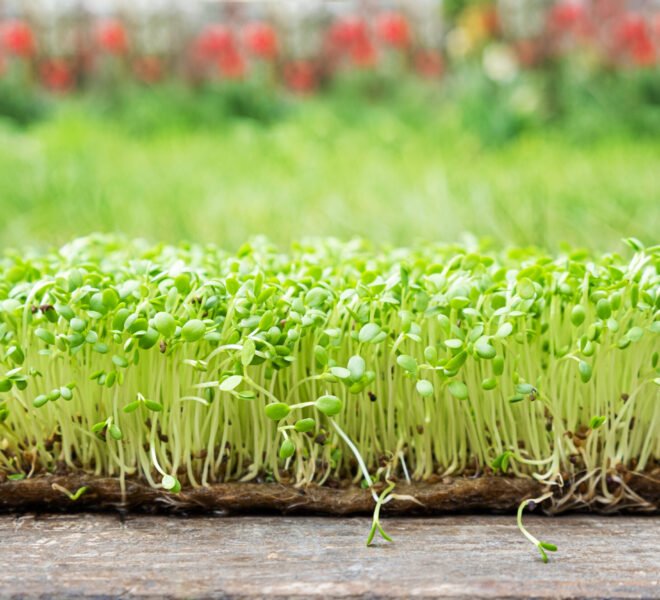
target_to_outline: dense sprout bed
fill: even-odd
[[[619,254],[595,257],[579,250],[552,257],[530,248],[497,253],[485,249],[432,245],[412,250],[380,250],[360,241],[341,243],[333,240],[296,244],[286,254],[259,240],[231,254],[210,246],[149,246],[106,237],[89,237],[72,242],[58,251],[31,256],[8,254],[0,260],[0,471],[4,479],[31,478],[48,473],[79,472],[126,481],[137,480],[174,492],[217,482],[250,481],[339,486],[350,480],[370,488],[378,506],[390,498],[394,481],[430,481],[453,476],[534,477],[551,489],[555,509],[592,505],[604,509],[649,505],[629,485],[631,477],[650,471],[660,457],[660,419],[658,354],[660,325],[660,248],[643,249],[635,239]]]

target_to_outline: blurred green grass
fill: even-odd
[[[305,236],[330,235],[346,238],[358,235],[392,244],[458,240],[466,233],[492,238],[500,245],[541,245],[553,249],[563,242],[603,250],[618,250],[624,234],[655,244],[660,216],[660,141],[607,134],[588,144],[572,141],[565,131],[530,132],[498,147],[486,147],[459,126],[460,118],[448,110],[429,111],[406,117],[381,105],[353,115],[336,111],[331,104],[315,99],[281,120],[266,125],[243,119],[209,129],[176,128],[138,135],[123,126],[94,116],[76,104],[61,110],[55,117],[26,129],[0,128],[0,242],[1,246],[48,245],[95,231],[118,232],[155,241],[210,241],[234,249],[252,235],[264,234],[279,244]]]

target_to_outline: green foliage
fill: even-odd
[[[416,385],[416,388],[419,394],[424,397],[429,397],[433,396],[434,388],[432,382],[425,380],[419,380]]]
[[[285,439],[282,443],[280,447],[279,454],[280,459],[284,460],[289,458],[293,456],[295,452],[295,446],[293,442],[289,439]]]
[[[316,422],[311,418],[299,419],[295,424],[295,431],[302,433],[306,433],[312,431],[316,426]]]
[[[11,80],[3,74],[0,77],[0,126],[4,120],[13,125],[28,126],[45,118],[50,111],[50,106],[40,91],[30,86],[23,86]]]
[[[0,424],[5,442],[0,457],[5,473],[54,470],[59,463],[121,478],[130,472],[170,491],[220,480],[251,480],[267,473],[299,483],[322,482],[331,477],[355,478],[359,471],[377,501],[370,470],[383,479],[406,476],[420,481],[447,469],[458,475],[470,468],[529,476],[542,464],[546,481],[586,476],[595,495],[606,473],[598,465],[617,462],[643,470],[658,458],[653,412],[657,398],[660,289],[660,249],[635,241],[625,256],[567,249],[556,257],[528,247],[496,252],[481,246],[422,244],[414,248],[390,250],[358,239],[344,244],[333,239],[295,242],[288,254],[260,239],[245,244],[234,254],[209,245],[156,246],[98,235],[75,240],[55,252],[7,252],[0,260]],[[612,499],[634,502],[623,493]],[[619,445],[620,431],[626,431],[625,444]],[[580,502],[597,501],[582,493]],[[19,463],[29,453],[30,463]]]
[[[265,407],[265,413],[268,418],[272,420],[277,421],[281,420],[287,417],[290,412],[289,406],[284,403],[280,402],[276,402],[271,404],[270,404]]]
[[[507,472],[508,467],[510,459],[515,455],[510,451],[505,451],[496,457],[490,464],[491,468],[495,471],[499,470],[504,473]]]
[[[193,87],[183,84],[171,83],[148,87],[131,84],[104,86],[78,100],[87,111],[102,120],[111,121],[133,134],[150,135],[157,133],[209,129],[220,129],[235,120],[253,122],[265,125],[286,117],[290,109],[286,98],[270,86],[256,80],[234,83],[230,82],[216,83],[209,82]]]
[[[528,132],[548,130],[560,131],[569,140],[592,143],[594,139],[616,136],[639,136],[651,139],[660,135],[660,114],[657,109],[660,96],[660,84],[655,69],[636,69],[611,71],[604,69],[596,69],[574,56],[568,59],[549,62],[541,69],[521,71],[505,81],[494,81],[488,77],[481,65],[468,63],[454,73],[446,90],[446,99],[458,107],[464,126],[478,135],[483,144],[494,146],[500,146]]]
[[[43,246],[66,243],[71,237],[93,231],[125,233],[128,237],[168,242],[191,239],[201,243],[222,241],[223,248],[238,248],[249,236],[266,232],[278,244],[302,235],[350,237],[357,235],[392,244],[409,245],[420,240],[463,241],[465,231],[505,246],[541,245],[557,252],[564,241],[605,252],[617,247],[623,231],[647,244],[655,243],[660,185],[657,175],[657,141],[643,136],[627,137],[614,132],[576,145],[567,132],[529,130],[503,147],[491,148],[456,123],[459,108],[409,100],[338,110],[335,100],[320,97],[301,104],[287,117],[266,126],[255,120],[232,120],[217,128],[168,125],[170,119],[177,120],[177,111],[158,111],[159,127],[139,138],[120,123],[93,116],[80,102],[61,105],[56,118],[39,123],[24,131],[0,128],[0,233],[2,246],[23,245],[27,236]]]
[[[318,410],[327,416],[334,416],[340,413],[342,409],[342,403],[340,399],[335,396],[331,395],[324,395],[319,398],[315,401],[315,405]]]

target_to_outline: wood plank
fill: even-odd
[[[0,517],[0,597],[23,598],[63,596],[71,598],[112,597],[122,595],[146,598],[221,597],[301,597],[346,598],[362,596],[387,598],[418,597],[660,597],[660,517],[598,517],[583,515],[550,518],[527,516],[526,524],[532,532],[558,545],[561,550],[544,565],[534,549],[519,533],[512,516],[454,516],[434,518],[387,518],[383,524],[396,542],[366,549],[364,541],[371,520],[363,517],[342,518],[262,516],[177,518],[158,516],[129,516],[123,521],[115,514],[80,514],[72,515],[5,515]]]

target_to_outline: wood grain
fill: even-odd
[[[513,517],[455,516],[440,518],[386,518],[383,523],[396,542],[366,549],[364,541],[370,522],[368,518],[276,517],[261,516],[176,518],[159,516],[130,516],[122,521],[117,514],[83,514],[0,516],[0,596],[4,598],[104,598],[121,596],[145,598],[297,598],[510,597],[659,598],[660,590],[660,517],[598,517],[583,515],[548,518],[530,516],[525,519],[530,530],[559,545],[560,550],[546,566],[539,559],[534,548],[519,534]]]

